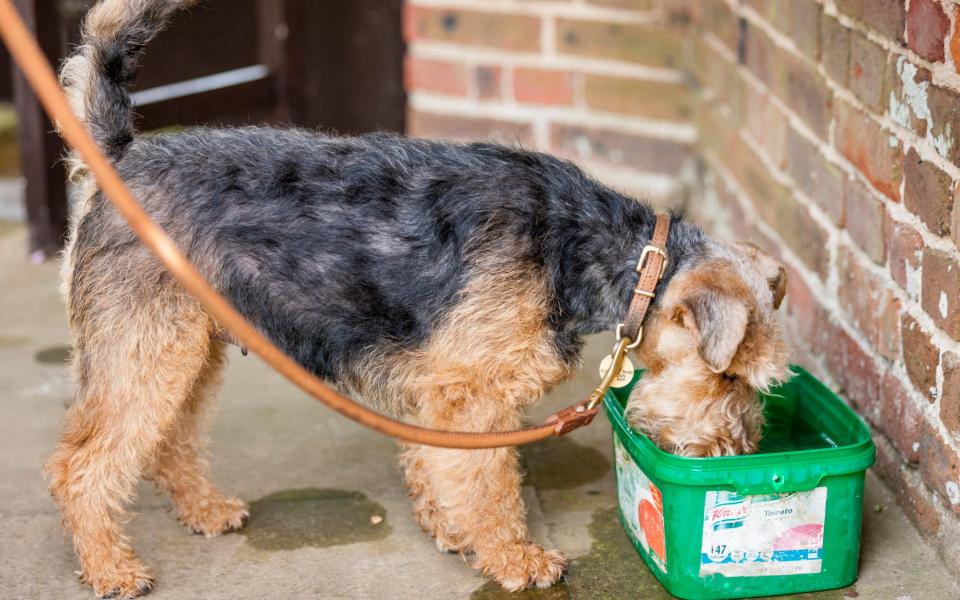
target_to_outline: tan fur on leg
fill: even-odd
[[[530,278],[530,271],[508,271],[491,268],[473,277],[462,301],[421,352],[379,359],[388,367],[389,378],[364,381],[358,375],[358,386],[385,395],[384,401],[408,408],[417,423],[431,427],[472,431],[503,430],[520,426],[523,408],[540,399],[549,388],[569,375],[573,366],[558,359],[546,321],[546,289],[543,281]],[[521,477],[515,449],[465,451],[411,446],[404,451],[402,460],[419,524],[436,538],[438,547],[474,554],[472,564],[510,590],[550,586],[562,575],[566,561],[556,552],[548,551],[529,541],[520,492]],[[367,369],[366,373],[383,372],[383,367]]]
[[[438,550],[442,552],[460,552],[464,547],[462,536],[452,529],[444,510],[439,503],[439,496],[433,488],[429,473],[424,470],[423,446],[406,446],[400,457],[405,479],[413,506],[413,513],[422,530],[433,537]]]
[[[73,315],[75,357],[73,365],[77,388],[76,402],[68,411],[59,444],[46,467],[51,492],[60,509],[64,525],[73,533],[74,546],[82,568],[81,579],[92,586],[97,595],[132,599],[153,587],[151,573],[136,557],[121,528],[137,479],[166,431],[172,425],[206,361],[210,342],[211,321],[196,303],[170,288],[148,298],[146,294],[125,295],[124,302],[106,286],[97,294],[86,294],[84,285],[73,282],[74,305],[89,303],[85,311]]]
[[[179,520],[194,532],[210,537],[241,528],[249,516],[249,510],[241,499],[224,496],[209,480],[207,462],[200,457],[204,447],[202,431],[203,411],[205,402],[215,393],[221,382],[221,373],[224,362],[223,343],[216,342],[211,345],[210,355],[173,426],[160,443],[153,466],[154,479],[158,485],[170,494],[176,508]]]

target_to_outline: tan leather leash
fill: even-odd
[[[187,291],[199,301],[214,319],[238,341],[258,355],[269,365],[308,394],[345,416],[371,429],[410,443],[458,449],[479,449],[520,445],[567,433],[591,422],[599,409],[598,403],[619,373],[627,352],[639,344],[643,320],[657,283],[662,276],[666,261],[665,244],[670,219],[659,215],[653,243],[644,248],[637,269],[641,275],[625,324],[618,327],[618,341],[612,356],[612,368],[608,369],[599,386],[584,400],[551,416],[540,426],[501,432],[475,432],[441,431],[417,426],[381,415],[336,392],[287,356],[257,331],[219,294],[208,284],[162,229],[154,222],[135,199],[95,142],[72,111],[51,67],[10,0],[0,0],[0,35],[62,136],[83,159],[102,191],[126,220],[131,228]]]

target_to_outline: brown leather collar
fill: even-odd
[[[600,409],[599,405],[604,395],[620,372],[627,354],[641,343],[643,334],[643,323],[655,293],[656,288],[665,273],[668,261],[666,246],[669,233],[670,215],[658,214],[651,241],[642,250],[636,268],[640,275],[631,300],[625,320],[616,327],[617,342],[611,355],[613,360],[598,387],[584,400],[552,415],[547,420],[547,424],[554,424],[556,435],[563,435],[580,427],[590,424]]]
[[[661,213],[657,215],[656,223],[651,240],[643,249],[637,264],[636,269],[640,276],[632,297],[624,323],[617,326],[617,340],[628,336],[632,341],[628,346],[629,350],[636,348],[642,340],[643,330],[643,323],[650,305],[655,295],[655,291],[667,268],[668,258],[666,247],[671,220],[669,215]]]

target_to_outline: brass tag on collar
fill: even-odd
[[[610,387],[617,388],[621,388],[627,386],[632,380],[635,369],[629,357],[624,356],[621,371],[613,381]],[[613,357],[608,355],[601,362],[599,368],[600,377],[603,378],[611,367],[613,361]]]

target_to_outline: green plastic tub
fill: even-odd
[[[808,592],[847,586],[857,579],[865,470],[874,463],[875,449],[866,425],[834,393],[801,368],[793,366],[794,378],[764,397],[767,424],[760,453],[746,456],[711,458],[682,458],[660,450],[645,436],[630,429],[622,414],[631,388],[640,375],[639,370],[630,386],[608,391],[603,403],[612,425],[620,519],[629,538],[648,567],[669,592],[684,599],[726,599]]]

